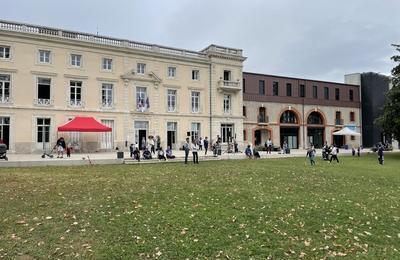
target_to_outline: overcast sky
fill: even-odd
[[[212,43],[242,49],[248,58],[244,65],[244,71],[319,79],[343,82],[343,75],[348,73],[372,71],[389,74],[393,64],[390,60],[395,51],[389,44],[400,43],[400,0],[212,0],[113,0],[109,1],[97,0],[15,0],[2,2],[2,19],[44,25],[85,32],[96,33],[98,27],[99,34],[139,41],[194,50],[200,50]]]

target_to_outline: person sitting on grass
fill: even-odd
[[[251,148],[249,144],[245,150],[245,154],[248,159],[252,159],[253,157],[253,153]]]
[[[176,157],[172,154],[172,150],[169,145],[168,147],[167,145],[166,154],[167,159],[173,159]]]
[[[165,158],[164,152],[162,147],[161,146],[157,153],[158,157],[159,160],[163,160],[166,161],[166,156]]]
[[[139,163],[140,161],[140,152],[137,146],[133,151],[132,154],[132,158],[138,161]]]
[[[144,151],[143,152],[143,158],[146,160],[152,159],[152,156],[150,150],[146,147]]]

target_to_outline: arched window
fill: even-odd
[[[296,114],[292,111],[287,110],[282,114],[280,119],[280,123],[293,124],[298,124],[298,120]]]
[[[312,112],[308,117],[307,122],[307,124],[311,124],[322,125],[323,123],[323,119],[320,113],[316,112]]]

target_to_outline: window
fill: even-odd
[[[37,78],[37,97],[36,104],[41,105],[50,105],[51,103],[51,79],[49,78],[44,78],[41,77]]]
[[[324,98],[327,100],[329,100],[329,88],[328,87],[324,87]]]
[[[297,117],[294,112],[287,110],[282,114],[280,119],[280,123],[293,124],[297,124],[298,122]]]
[[[323,125],[323,121],[324,122],[322,117],[320,113],[313,111],[315,112],[310,113],[310,114],[307,119],[307,124]]]
[[[313,87],[313,98],[316,99],[318,98],[318,88],[315,84]]]
[[[78,107],[83,105],[82,100],[82,82],[80,81],[70,81],[70,105],[73,106],[78,106]]]
[[[353,122],[355,121],[355,112],[350,112],[350,121]]]
[[[355,140],[355,136],[352,135],[351,138],[352,142],[353,141]]]
[[[50,56],[51,52],[47,50],[39,50],[39,62],[42,63],[50,63]]]
[[[176,95],[177,91],[175,90],[168,89],[167,92],[167,111],[170,112],[175,112],[176,110]]]
[[[146,71],[146,64],[142,63],[138,63],[137,66],[137,74],[144,75]]]
[[[46,142],[44,143],[49,143],[50,139],[50,125],[51,121],[50,118],[37,118],[37,137],[36,139],[37,143],[41,143]]]
[[[168,67],[168,77],[171,78],[175,78],[176,76],[176,67]]]
[[[278,82],[273,82],[273,96],[278,96],[279,94],[279,87]]]
[[[264,107],[259,107],[258,120],[259,123],[265,123],[267,122],[266,113],[266,108]]]
[[[145,87],[137,87],[136,90],[136,105],[137,111],[144,112],[150,108],[149,99],[147,95],[147,88]]]
[[[291,83],[287,83],[286,86],[286,96],[292,96],[292,84]]]
[[[243,130],[243,140],[246,141],[247,141],[247,134],[246,130]]]
[[[354,100],[353,90],[350,89],[349,92],[349,100],[352,101]]]
[[[192,70],[192,80],[197,80],[198,82],[199,78],[199,72],[200,74],[199,70]]]
[[[0,74],[0,103],[6,103],[10,102],[10,87],[11,89],[10,82],[10,75],[4,74]]]
[[[105,70],[110,71],[112,70],[112,66],[113,60],[109,58],[102,58],[102,69]]]
[[[233,124],[221,124],[221,139],[223,143],[230,142],[232,141],[234,127]]]
[[[200,110],[200,92],[194,91],[192,91],[191,94],[191,102],[192,112],[194,113],[198,113]]]
[[[223,73],[224,78],[224,81],[231,81],[231,71],[228,70],[224,70],[224,75]]]
[[[338,125],[343,125],[343,123],[341,117],[341,113],[340,111],[336,111],[335,116],[335,124]]]
[[[10,59],[10,47],[8,46],[0,46],[0,58],[3,59]]]
[[[223,107],[224,113],[230,113],[231,111],[231,95],[225,94],[224,96],[223,103]]]
[[[340,100],[340,89],[339,88],[335,88],[335,100]]]
[[[245,85],[245,80],[243,77],[242,84],[242,90],[244,94],[246,91],[246,87],[245,89],[246,83]]]
[[[246,117],[247,117],[247,115],[246,106],[243,106],[243,116]]]
[[[300,94],[300,97],[305,97],[305,85],[301,84],[300,87],[299,92],[300,92],[299,96]]]
[[[263,80],[259,80],[259,95],[265,95],[265,81]]]
[[[103,83],[102,86],[102,91],[101,89],[102,95],[102,107],[108,108],[113,107],[113,84],[105,83]]]
[[[71,54],[71,66],[77,67],[81,67],[82,55],[75,54]]]
[[[191,135],[192,141],[199,138],[200,136],[200,123],[191,123]]]
[[[113,149],[114,147],[114,120],[101,120],[101,123],[111,128],[113,130],[109,132],[107,132],[101,133],[101,149]]]

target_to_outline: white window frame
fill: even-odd
[[[53,102],[52,97],[52,78],[50,77],[43,76],[40,76],[36,77],[36,94],[35,105],[46,106],[48,106],[52,105]],[[47,99],[39,98],[39,83],[40,79],[50,80],[50,83],[48,84],[49,88],[49,99]]]
[[[200,101],[201,95],[200,91],[191,91],[191,112],[194,113],[199,113],[200,111]],[[199,94],[196,96],[193,94],[195,93]],[[197,107],[196,105],[197,103]]]
[[[229,94],[224,94],[223,101],[223,112],[226,114],[230,114],[232,110],[232,96]]]
[[[46,143],[50,143],[51,141],[51,127],[52,119],[49,117],[36,117],[35,120],[36,129],[35,134],[35,143],[40,144]],[[44,128],[45,131],[47,126],[48,128],[48,139],[46,142],[46,133],[44,136],[44,141],[43,138],[43,133],[41,136],[42,139],[40,143],[38,136],[39,128],[40,127]],[[39,124],[37,120],[41,119],[43,120],[43,124]],[[45,124],[45,120],[49,118],[50,122],[49,124]],[[42,130],[43,132],[43,129]]]
[[[146,71],[146,64],[144,63],[137,63],[137,74],[141,75],[145,75]]]
[[[136,88],[135,95],[136,105],[136,109],[137,111],[144,112],[148,110],[149,109],[147,106],[147,98],[149,97],[147,89],[147,87],[141,86],[137,86]],[[139,105],[139,101],[141,102]],[[145,91],[140,91],[143,90]]]
[[[0,75],[7,77],[8,77],[8,80],[0,80],[0,104],[3,103],[8,103],[11,101],[12,85],[12,81],[11,74],[4,73],[0,73]],[[6,89],[5,86],[7,82],[8,84],[8,96],[6,96],[5,89]]]
[[[191,131],[190,129],[191,139],[192,141],[196,139],[196,138],[198,139],[201,135],[201,123],[199,122],[192,122],[191,125]]]
[[[84,106],[83,97],[83,81],[79,80],[69,80],[69,102],[70,106],[77,107],[82,107]],[[77,99],[77,95],[78,95],[77,89],[80,89],[80,99]],[[81,82],[80,87],[77,83]],[[74,97],[72,100],[71,95],[74,95]],[[74,88],[74,93],[72,93],[72,91]],[[75,85],[72,85],[72,83],[75,83]]]
[[[4,48],[2,49],[4,50],[0,51],[0,59],[6,60],[10,60],[11,58],[11,46],[5,45],[0,45],[0,48]],[[6,50],[8,47],[8,57],[6,57]]]
[[[73,53],[71,54],[70,55],[70,65],[73,67],[77,68],[81,68],[82,66],[83,55],[74,53]]]
[[[41,64],[51,64],[52,60],[52,56],[51,58],[52,53],[51,50],[41,49],[39,49],[38,52],[38,62]],[[44,55],[45,54],[48,54],[48,57],[45,56],[47,55]],[[42,56],[42,52],[43,54]],[[42,59],[43,56],[43,60]]]
[[[104,71],[113,71],[113,66],[114,60],[112,58],[106,57],[102,57],[101,64],[101,69]],[[108,61],[110,62],[105,62]]]
[[[230,123],[222,123],[220,127],[220,133],[221,139],[223,143],[228,143],[226,142],[231,141],[233,140],[228,140],[228,129],[231,129],[231,138],[234,138],[235,136],[235,128],[234,124]]]
[[[101,104],[102,108],[113,108],[114,106],[114,84],[110,83],[102,83],[101,86]]]
[[[195,81],[199,81],[200,79],[200,70],[196,69],[193,69],[192,72],[192,80]]]
[[[170,78],[176,78],[177,70],[178,69],[174,66],[168,66],[167,71],[167,77]]]
[[[113,119],[101,119],[101,123],[111,128],[113,130],[110,132],[105,132],[101,133],[101,139],[100,143],[101,149],[114,149],[115,141],[115,120]]]
[[[176,112],[177,110],[177,90],[175,89],[167,89],[167,111],[170,112]]]

